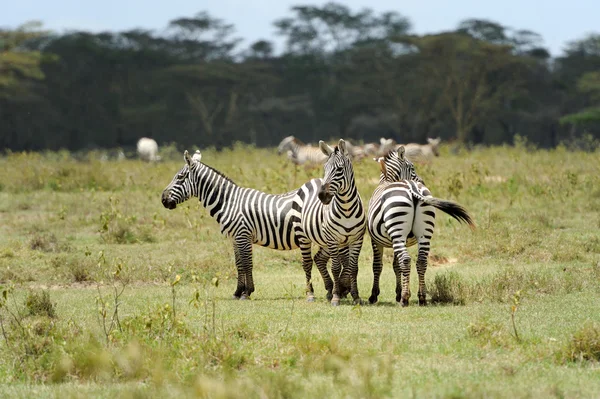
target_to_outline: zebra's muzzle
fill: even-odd
[[[177,204],[176,201],[175,201],[171,199],[167,196],[163,195],[161,199],[162,203],[164,207],[171,210],[176,208]]]
[[[318,193],[318,197],[321,202],[326,205],[328,205],[331,201],[333,197],[333,195],[328,191],[329,189],[329,184],[324,184],[321,188]]]

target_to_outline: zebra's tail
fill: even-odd
[[[474,231],[476,227],[472,218],[466,209],[461,205],[455,202],[447,200],[440,199],[433,197],[426,197],[419,195],[420,199],[425,203],[433,206],[438,209],[439,209],[446,213],[458,221],[458,222],[467,224]]]

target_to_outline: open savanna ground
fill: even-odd
[[[326,301],[322,282],[314,268],[316,303],[306,303],[299,251],[280,252],[254,246],[254,274],[256,290],[249,302],[232,300],[236,279],[233,249],[206,210],[194,199],[170,212],[161,205],[160,193],[184,164],[182,154],[164,154],[165,162],[150,165],[136,160],[101,162],[91,154],[89,161],[75,162],[68,153],[8,154],[0,160],[0,397],[154,397],[293,398],[316,397],[347,398],[412,397],[599,397],[600,386],[600,154],[557,150],[541,151],[523,145],[452,152],[447,148],[429,165],[417,165],[417,170],[435,196],[460,202],[472,213],[478,228],[474,232],[439,211],[427,275],[431,305],[418,307],[413,259],[412,300],[408,308],[396,306],[390,249],[385,252],[380,303],[355,307],[348,298],[335,308]],[[293,166],[272,150],[238,146],[226,151],[203,150],[203,161],[243,185],[274,193],[289,191],[323,171],[299,169],[295,184]],[[355,164],[356,181],[365,204],[378,183],[379,165],[368,159]],[[359,289],[363,300],[369,297],[372,282],[370,241],[367,237],[360,256]]]

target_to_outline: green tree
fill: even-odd
[[[30,82],[42,80],[44,76],[40,66],[43,55],[40,51],[34,51],[26,49],[23,45],[28,41],[45,35],[48,33],[39,29],[42,27],[40,22],[29,22],[13,30],[0,29],[0,96],[8,96],[16,94],[25,94],[30,88]]]

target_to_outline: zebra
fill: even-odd
[[[162,159],[158,154],[158,146],[155,140],[150,138],[143,137],[138,140],[137,145],[137,152],[140,158],[145,161],[152,162],[160,161]]]
[[[357,287],[358,259],[366,229],[366,213],[355,183],[352,163],[344,140],[340,139],[338,145],[334,148],[322,141],[318,142],[320,149],[327,158],[324,168],[324,177],[311,180],[300,187],[297,194],[302,205],[300,221],[301,246],[303,267],[308,281],[310,280],[311,261],[310,256],[310,244],[315,243],[321,247],[321,256],[326,255],[332,259],[333,282],[329,277],[326,269],[322,271],[322,261],[316,264],[323,277],[328,294],[332,288],[331,303],[335,306],[339,305],[340,297],[345,295],[349,290],[355,303],[361,303]]]
[[[430,192],[416,172],[413,163],[406,158],[404,146],[400,146],[396,151],[391,151],[384,157],[377,159],[381,169],[380,181],[369,202],[368,220],[367,224],[371,238],[373,253],[373,269],[374,281],[369,301],[372,305],[377,302],[379,293],[379,280],[382,269],[382,261],[383,247],[392,247],[394,251],[393,267],[396,277],[396,301],[403,306],[407,306],[411,295],[409,286],[410,278],[410,257],[406,248],[412,244],[406,240],[413,233],[419,246],[416,266],[419,279],[419,288],[418,293],[419,305],[427,305],[426,294],[425,275],[430,247],[430,241],[434,233],[435,221],[434,208],[442,210],[460,222],[466,223],[474,230],[475,225],[467,210],[457,203],[432,197]]]
[[[327,158],[320,150],[319,148],[306,145],[301,141],[292,136],[288,136],[281,141],[278,147],[278,154],[280,154],[287,150],[288,159],[296,165],[314,166],[323,164]]]
[[[233,296],[237,299],[248,299],[255,289],[252,272],[252,244],[280,250],[291,250],[301,247],[297,232],[300,218],[299,212],[302,206],[296,190],[284,194],[274,195],[236,185],[233,181],[217,170],[201,162],[202,155],[198,149],[192,157],[186,149],[184,153],[185,165],[174,177],[162,193],[161,200],[164,207],[171,210],[193,196],[197,197],[210,214],[220,225],[221,233],[232,238],[237,270],[237,286]],[[322,250],[314,256],[319,270],[325,269],[329,258]],[[307,281],[307,288],[311,281]],[[312,292],[312,283],[309,288]]]
[[[364,145],[363,148],[365,155],[374,156],[379,156],[377,157],[385,156],[386,153],[393,149],[397,146],[395,140],[391,139],[386,139],[381,136],[379,144],[375,143],[369,143]]]
[[[426,163],[430,162],[433,158],[439,156],[439,143],[441,142],[441,138],[435,138],[437,139],[427,138],[428,144],[423,145],[412,143],[405,145],[405,157],[414,162],[419,162]]]

